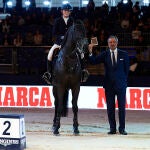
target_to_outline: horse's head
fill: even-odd
[[[73,25],[69,28],[65,36],[62,46],[62,48],[65,47],[64,49],[66,50],[67,48],[71,53],[77,51],[80,53],[84,53],[85,48],[84,50],[85,45],[88,45],[88,41],[86,37],[86,32],[83,22],[81,20],[78,20],[74,21]]]
[[[86,37],[86,31],[84,25],[84,23],[80,20],[76,20],[73,25],[74,34],[73,38],[76,45],[77,50],[81,53],[84,53],[85,49],[83,48],[86,47],[88,45],[88,41]]]

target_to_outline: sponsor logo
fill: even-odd
[[[52,87],[50,86],[0,86],[0,107],[25,107],[50,108],[54,107],[54,98],[52,92]],[[78,107],[81,108],[103,109],[106,109],[106,103],[105,92],[103,88],[101,87],[88,87],[81,86],[78,101]],[[138,87],[129,87],[127,88],[126,97],[126,107],[127,109],[138,110],[150,110],[150,88]],[[68,107],[72,108],[71,104],[72,96],[71,98],[71,93],[70,91],[69,98],[69,103]],[[116,101],[116,107],[118,107],[117,100]]]
[[[9,139],[0,139],[0,145],[2,145],[6,147],[6,146],[16,144],[18,145],[19,144],[19,140]]]

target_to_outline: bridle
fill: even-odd
[[[73,39],[73,42],[75,46],[74,50],[72,51],[70,55],[74,54],[75,52],[78,56],[78,52],[80,54],[84,53],[83,48],[84,44],[87,40],[87,38],[85,38],[86,36],[84,32],[85,32],[85,28],[84,28],[83,24],[76,24],[74,23],[72,27],[73,33],[76,33],[75,29],[76,31],[76,26],[80,26],[79,25],[83,27],[84,31],[83,29],[83,36],[81,37],[76,41],[77,37],[75,37],[76,35],[77,34],[73,35],[72,33],[73,38],[72,36]]]

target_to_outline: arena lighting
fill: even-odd
[[[12,8],[13,4],[14,3],[10,0],[7,2],[7,4],[8,8]]]
[[[128,1],[129,0],[123,0],[123,2],[125,5]]]
[[[143,0],[144,6],[148,6],[149,4],[149,0]]]
[[[70,3],[69,2],[65,0],[66,1],[61,2],[64,4]]]
[[[108,2],[109,1],[105,0],[101,2],[104,4],[106,4],[104,3],[108,4]]]
[[[32,3],[28,0],[26,0],[25,3],[26,6],[28,6]]]
[[[84,0],[83,2],[82,0],[82,4],[83,6],[88,4],[88,0]]]
[[[50,6],[50,1],[48,0],[44,0],[43,3],[45,6]]]

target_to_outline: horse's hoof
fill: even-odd
[[[58,129],[53,129],[55,128],[52,129],[53,135],[58,136],[59,134],[59,133]]]
[[[58,136],[59,135],[59,131],[57,127],[54,125],[53,124],[52,129],[53,135]]]
[[[81,133],[78,131],[76,132],[74,132],[73,135],[77,136]]]
[[[54,130],[56,131],[53,131],[53,135],[58,136],[60,135],[58,130]]]
[[[73,134],[75,135],[79,135],[80,132],[79,132],[78,128],[74,128]]]

